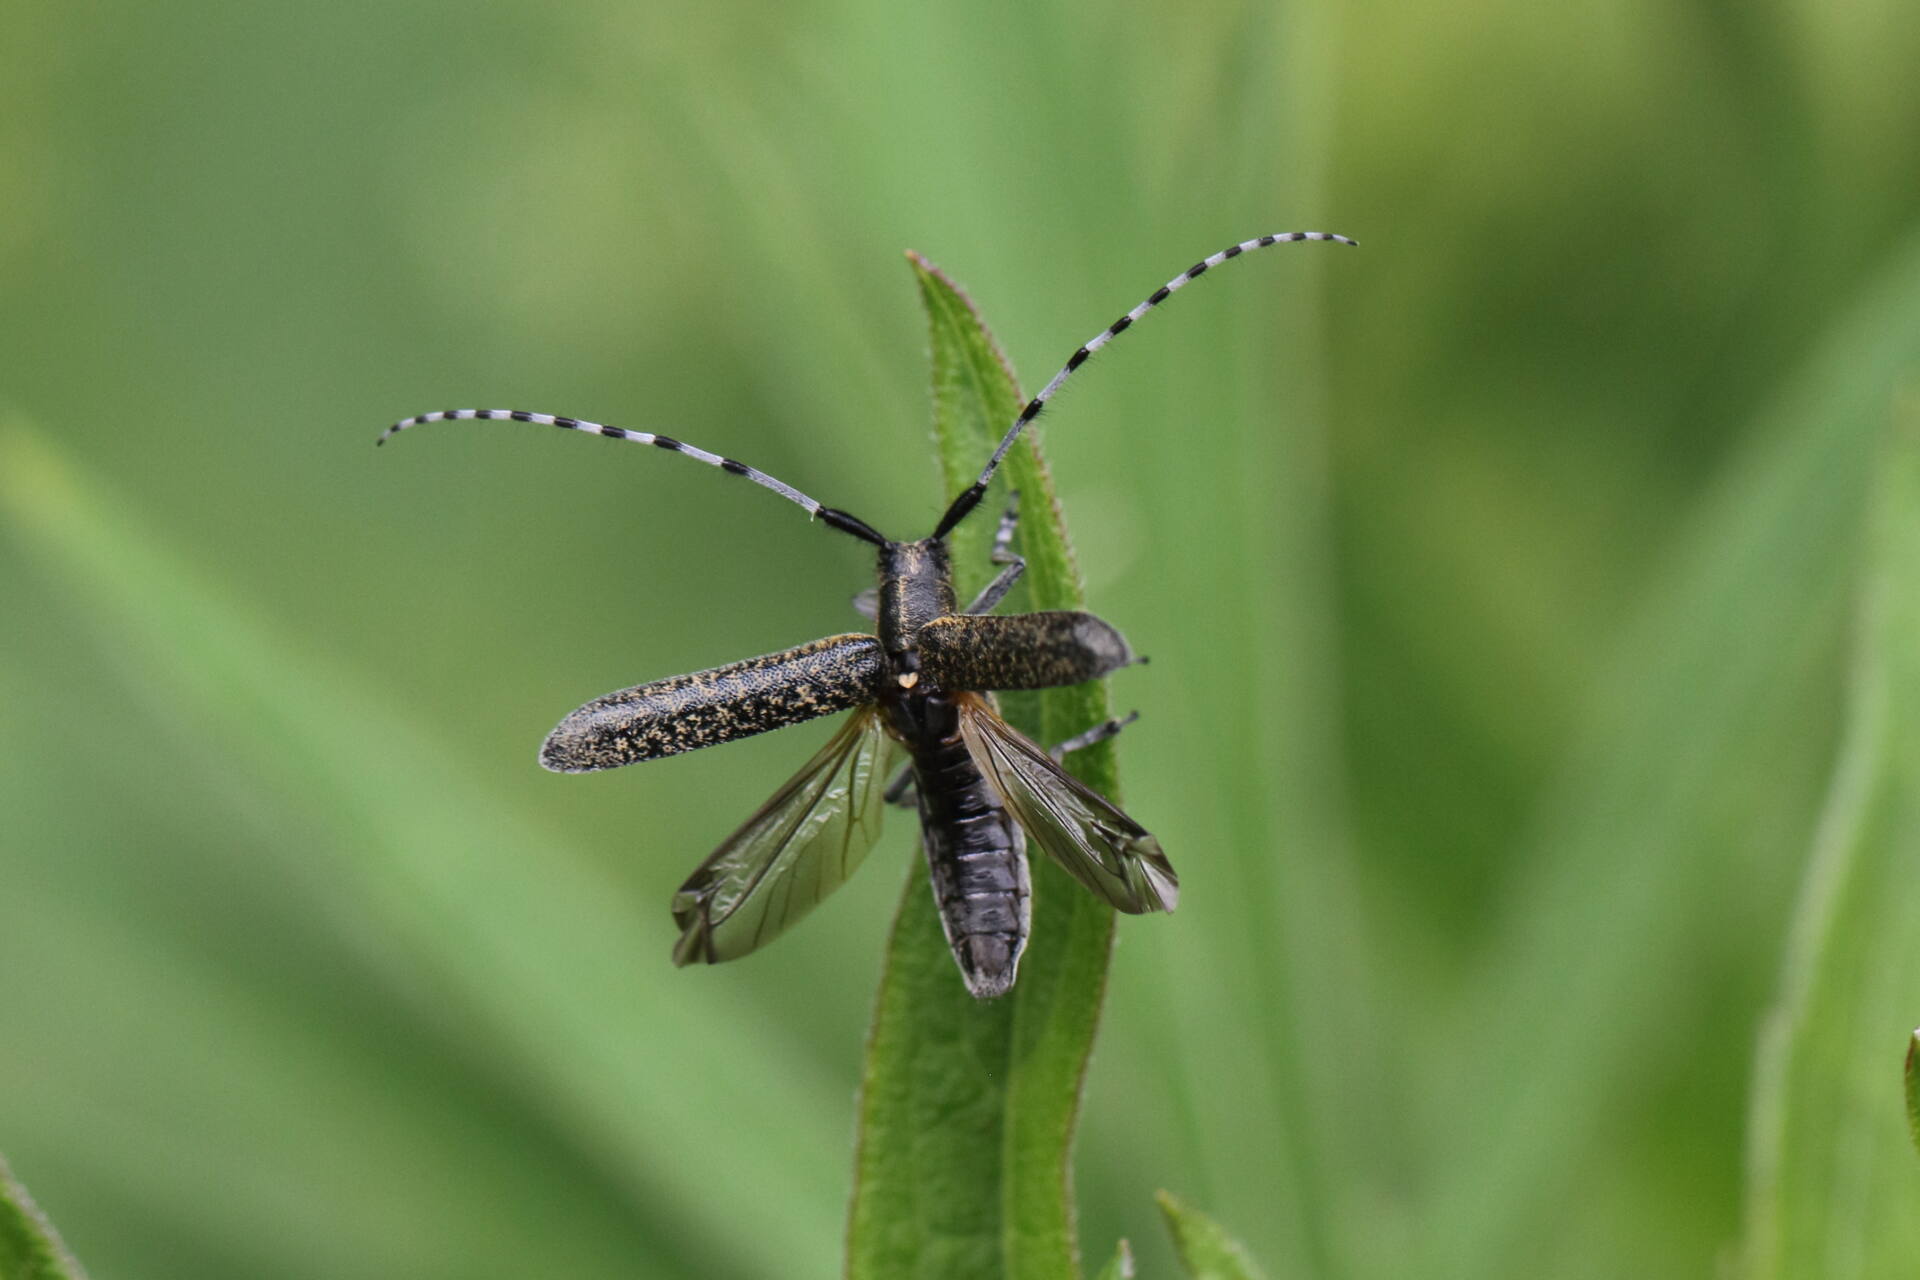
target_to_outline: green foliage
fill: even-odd
[[[1920,1255],[1920,1168],[1899,1120],[1903,1106],[1913,1118],[1912,1067],[1904,1099],[1890,1067],[1896,1045],[1913,1043],[1911,1027],[1920,1009],[1920,809],[1920,418],[1910,414],[1894,433],[1876,471],[1846,734],[1804,884],[1785,965],[1785,992],[1768,1026],[1757,1076],[1748,1226],[1751,1280],[1807,1276],[1898,1276]]]
[[[895,918],[863,1076],[860,1140],[849,1239],[849,1274],[864,1279],[1004,1276],[1054,1279],[1079,1274],[1069,1157],[1083,1080],[1103,997],[1115,914],[1042,858],[1035,858],[1032,939],[1013,992],[989,1004],[973,1001],[959,981],[930,898],[924,866],[916,859]],[[1013,375],[969,301],[945,276],[916,256],[913,262],[932,337],[935,438],[949,496],[970,483],[1022,403]],[[1027,436],[1004,464],[1009,483],[1021,493],[1022,521],[1017,546],[1028,562],[1025,597],[1034,609],[1073,608],[1083,602],[1062,518],[1036,444]],[[1042,742],[1061,740],[1105,718],[1105,692],[1097,685],[1048,692],[1009,713],[1016,726]],[[963,525],[952,543],[963,597],[984,584],[993,510],[990,504]],[[1110,796],[1116,785],[1110,743],[1072,757],[1078,775]]]
[[[1422,1086],[1441,1151],[1472,1149],[1478,1158],[1449,1172],[1427,1241],[1439,1257],[1491,1258],[1518,1267],[1540,1222],[1579,1187],[1583,1171],[1564,1154],[1593,1140],[1627,1101],[1617,1092],[1639,1044],[1671,1038],[1686,1002],[1647,1002],[1636,994],[1682,968],[1697,947],[1704,904],[1741,902],[1762,875],[1785,876],[1802,858],[1812,795],[1786,791],[1768,763],[1802,748],[1834,695],[1822,672],[1851,606],[1862,511],[1884,434],[1886,406],[1903,372],[1920,364],[1920,240],[1893,258],[1774,392],[1753,434],[1756,444],[1697,523],[1657,596],[1619,644],[1617,662],[1541,816],[1540,857],[1517,889],[1513,916],[1481,971],[1450,1057],[1462,1074]],[[1488,1091],[1486,1080],[1510,1072],[1514,1087]]]
[[[1169,1193],[1161,1191],[1157,1200],[1181,1263],[1190,1280],[1265,1280],[1265,1274],[1252,1259],[1243,1245],[1210,1217]]]
[[[99,929],[59,967],[18,964],[9,973],[37,973],[56,991],[98,969],[184,993],[202,1019],[231,1004],[261,1022],[260,1036],[227,1046],[218,1069],[266,1080],[259,1095],[230,1101],[205,1085],[211,1065],[186,1050],[202,1029],[193,1019],[153,1030],[139,1046],[145,1085],[187,1099],[177,1124],[129,1135],[89,1130],[99,1142],[148,1140],[147,1158],[162,1164],[174,1144],[257,1127],[298,1137],[305,1149],[290,1166],[266,1146],[252,1187],[231,1201],[143,1192],[229,1249],[271,1258],[284,1239],[314,1240],[331,1229],[317,1198],[324,1194],[369,1215],[413,1181],[403,1166],[341,1144],[308,1110],[316,1091],[379,1121],[385,1142],[434,1131],[469,1168],[435,1216],[413,1213],[394,1226],[403,1247],[419,1249],[454,1223],[565,1271],[590,1270],[629,1248],[590,1203],[577,1216],[596,1229],[576,1239],[502,1232],[488,1203],[496,1195],[540,1205],[554,1194],[538,1174],[513,1169],[513,1148],[472,1129],[463,1108],[489,1105],[455,1063],[467,1054],[504,1074],[495,1103],[542,1113],[562,1143],[593,1154],[599,1176],[641,1198],[668,1164],[694,1180],[659,1206],[723,1238],[741,1265],[771,1271],[801,1241],[829,1239],[837,1207],[831,1187],[766,1206],[785,1221],[768,1235],[728,1233],[732,1207],[693,1188],[729,1178],[704,1135],[708,1115],[802,1140],[821,1121],[810,1081],[792,1071],[763,1073],[757,1065],[783,1056],[743,1015],[727,1029],[699,1030],[700,1012],[657,986],[637,987],[622,977],[641,954],[666,965],[665,910],[641,913],[606,889],[588,860],[448,767],[435,737],[391,712],[379,698],[237,605],[138,526],[124,503],[74,468],[54,442],[16,422],[0,433],[0,520],[59,590],[125,691],[107,713],[88,711],[86,727],[113,731],[115,747],[161,758],[175,787],[210,778],[226,803],[195,815],[210,833],[237,830],[246,863],[155,867],[157,892],[190,894],[209,882],[243,894],[263,927],[285,908],[276,885],[362,940],[354,958],[404,1012],[374,1005],[364,1016],[389,1029],[368,1046],[267,1017],[259,991],[210,979],[177,957],[175,940]],[[437,1092],[467,1097],[451,1116],[425,1096],[397,1103],[362,1055],[384,1050],[441,1066]],[[697,1041],[732,1069],[664,1094],[646,1085],[667,1056]],[[37,893],[38,918],[20,918],[11,941],[75,936],[52,895]],[[444,1040],[450,1010],[459,1027],[453,1061]],[[271,869],[266,886],[246,879],[247,864]],[[329,851],[319,866],[302,861],[314,846]],[[306,994],[321,1005],[335,997],[319,986]],[[6,798],[27,809],[24,788]]]
[[[1131,1248],[1126,1240],[1122,1239],[1117,1245],[1113,1256],[1099,1274],[1098,1280],[1134,1280],[1135,1269]]]
[[[1909,1133],[1917,1152],[1920,1152],[1920,1030],[1916,1030],[1910,1038],[1904,1062],[1904,1080]]]
[[[12,1173],[4,1159],[0,1157],[0,1277],[4,1280],[85,1280],[85,1273],[68,1251],[51,1224]]]
[[[0,1142],[99,1276],[338,1280],[375,1274],[732,1280],[831,1274],[841,1260],[862,1036],[914,825],[893,819],[862,872],[776,947],[729,965],[674,971],[667,901],[691,868],[832,732],[823,724],[588,779],[542,773],[534,749],[562,712],[607,690],[848,631],[871,556],[754,487],[661,452],[505,423],[427,428],[377,452],[370,437],[403,414],[464,403],[586,414],[739,457],[894,534],[931,527],[922,319],[895,256],[912,244],[960,271],[1032,377],[1199,255],[1256,231],[1337,229],[1365,250],[1266,254],[1210,276],[1096,359],[1048,411],[1047,445],[1095,606],[1154,662],[1116,677],[1129,807],[1181,869],[1180,912],[1122,924],[1076,1141],[1078,1227],[1093,1272],[1125,1234],[1149,1277],[1178,1274],[1166,1237],[1141,1225],[1155,1187],[1175,1186],[1235,1230],[1275,1276],[1697,1280],[1736,1250],[1755,1202],[1813,1204],[1821,1108],[1848,1102],[1865,1154],[1900,1131],[1894,1048],[1916,1023],[1844,938],[1795,979],[1782,954],[1814,846],[1831,855],[1841,741],[1861,755],[1860,531],[1890,411],[1920,352],[1920,76],[1914,6],[1441,0],[1155,5],[593,5],[12,3],[0,48],[1,420],[34,422],[0,446]],[[1855,1040],[1786,1038],[1782,1089],[1750,1097],[1756,1029],[1845,1016],[1870,1020]],[[1861,947],[1920,931],[1893,892]],[[1886,851],[1869,805],[1848,865],[1867,875]],[[1845,1071],[1846,1100],[1814,1097],[1823,1073]]]

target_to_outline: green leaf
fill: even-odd
[[[57,1233],[24,1188],[14,1177],[4,1158],[0,1156],[0,1280],[85,1280],[85,1273],[66,1248]]]
[[[1464,1258],[1483,1273],[1509,1273],[1538,1255],[1542,1238],[1603,1203],[1583,1194],[1587,1172],[1566,1153],[1590,1149],[1622,1118],[1642,1112],[1645,1090],[1678,1066],[1672,1047],[1694,1034],[1687,1002],[1647,999],[1661,983],[1715,961],[1701,915],[1762,919],[1804,855],[1804,809],[1818,804],[1821,776],[1782,773],[1780,759],[1807,757],[1807,739],[1824,733],[1832,697],[1831,666],[1847,615],[1864,505],[1893,390],[1920,357],[1920,237],[1889,260],[1783,384],[1632,627],[1594,692],[1590,718],[1539,815],[1526,873],[1509,892],[1508,922],[1468,982],[1471,997],[1447,1017],[1454,1039],[1434,1057],[1452,1065],[1425,1081],[1420,1101],[1433,1128],[1423,1159],[1447,1171],[1413,1235],[1421,1266],[1433,1271]],[[1889,1040],[1872,1049],[1884,1074]]]
[[[1029,1277],[1057,1280],[1080,1275],[1069,1161],[1084,1075],[1100,1015],[1115,914],[1042,857],[1034,860],[1033,934],[1014,991],[991,1004],[974,1001],[962,985],[933,909],[923,864],[915,861],[891,934],[864,1070],[847,1273],[854,1278]],[[1012,373],[965,296],[930,263],[911,259],[930,323],[936,440],[947,493],[956,493],[972,481],[1023,401]],[[1031,433],[1007,456],[1002,472],[1021,495],[1020,549],[1028,563],[1023,595],[1030,608],[1079,608],[1085,600],[1050,480]],[[1058,742],[1108,715],[1104,685],[1097,683],[1005,702],[1009,720],[1041,742]],[[956,529],[950,544],[962,597],[986,582],[993,510],[991,494],[984,510]],[[1117,782],[1109,744],[1072,755],[1073,772],[1105,795],[1114,796]]]
[[[1100,1272],[1097,1280],[1134,1280],[1135,1266],[1130,1246],[1127,1240],[1123,1239],[1118,1242],[1115,1253],[1108,1263]]]
[[[1240,1243],[1211,1218],[1167,1192],[1161,1191],[1157,1199],[1183,1267],[1192,1280],[1264,1280],[1264,1273]]]
[[[1752,1278],[1907,1275],[1920,1254],[1920,1167],[1900,1130],[1903,1101],[1911,1124],[1916,1106],[1910,1056],[1904,1101],[1888,1066],[1895,1045],[1905,1039],[1911,1056],[1915,1016],[1920,1013],[1920,763],[1920,414],[1909,413],[1877,473],[1847,728],[1789,939],[1781,999],[1765,1030],[1756,1075],[1748,1209],[1748,1254]]]
[[[1917,1152],[1920,1152],[1920,1030],[1916,1030],[1910,1039],[1905,1059],[1904,1075],[1909,1132]]]

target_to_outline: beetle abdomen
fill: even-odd
[[[972,996],[983,999],[1002,995],[1013,985],[1030,926],[1030,883],[1022,833],[973,762],[955,727],[953,732],[915,750],[913,767],[932,890],[949,944]]]

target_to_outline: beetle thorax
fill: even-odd
[[[890,542],[881,549],[878,559],[878,630],[885,649],[896,661],[912,652],[918,631],[929,621],[955,612],[956,603],[947,548],[942,540],[931,538],[913,542]]]

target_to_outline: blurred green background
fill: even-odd
[[[900,821],[863,875],[775,949],[731,967],[675,972],[666,900],[693,865],[831,732],[818,725],[610,776],[547,775],[533,752],[561,713],[607,690],[848,630],[869,557],[764,495],[667,456],[502,423],[426,427],[376,454],[379,427],[427,408],[519,406],[666,432],[751,462],[902,537],[923,531],[940,507],[927,435],[923,326],[901,250],[921,250],[967,285],[1031,389],[1082,341],[1192,259],[1262,231],[1336,229],[1365,247],[1282,247],[1202,282],[1077,378],[1045,435],[1094,602],[1154,663],[1116,678],[1128,809],[1159,835],[1184,878],[1176,917],[1125,921],[1078,1154],[1084,1233],[1096,1256],[1130,1234],[1148,1275],[1169,1274],[1149,1196],[1167,1186],[1233,1226],[1280,1276],[1701,1276],[1737,1241],[1752,1060],[1841,728],[1861,513],[1873,449],[1920,344],[1920,8],[1800,2],[983,4],[11,3],[0,34],[0,1148],[98,1276],[816,1276],[838,1267],[857,1067],[882,939],[914,838]]]

